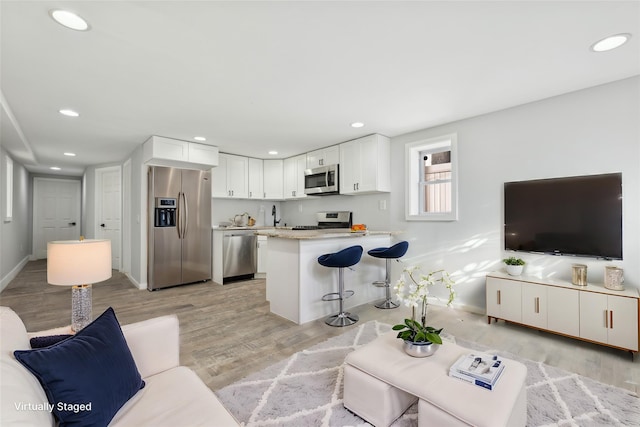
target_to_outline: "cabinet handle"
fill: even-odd
[[[609,311],[610,327],[610,329],[613,329],[613,311]]]
[[[608,310],[606,310],[604,311],[605,319],[605,328],[609,328],[608,315]]]
[[[251,190],[249,193],[249,197],[252,197],[252,193]]]
[[[539,297],[536,297],[535,300],[535,313],[539,313],[540,312],[539,309]]]
[[[500,305],[501,303],[501,292],[499,289],[497,292],[497,304]]]

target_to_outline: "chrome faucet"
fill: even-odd
[[[280,220],[276,220],[276,207],[274,204],[272,207],[273,225],[275,228],[279,222],[280,224]]]

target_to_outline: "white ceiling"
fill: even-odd
[[[393,136],[633,76],[640,74],[640,1],[472,1],[468,2],[332,1],[256,1],[0,1],[1,46],[2,145],[31,171],[53,173],[47,168],[60,165],[62,175],[81,175],[86,166],[122,161],[152,134],[189,141],[198,134],[225,152],[268,158],[267,150],[278,150],[282,158],[373,133]],[[47,15],[53,7],[74,10],[91,24],[91,32],[66,30]],[[620,49],[604,53],[593,53],[588,48],[600,38],[617,33],[633,33],[631,40]],[[82,115],[69,119],[57,111],[69,107]],[[366,126],[355,130],[348,125],[357,120]],[[62,156],[65,150],[77,153],[75,159]]]

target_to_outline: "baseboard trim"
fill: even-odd
[[[31,259],[31,255],[27,255],[4,277],[0,281],[0,292],[5,289],[5,288],[18,274]]]
[[[128,273],[124,273],[125,275],[134,286],[135,287],[141,290],[143,290],[147,289],[147,287],[146,283],[140,283],[136,280]]]

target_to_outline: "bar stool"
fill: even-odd
[[[353,295],[355,293],[351,290],[344,291],[344,268],[357,264],[360,260],[363,252],[363,246],[356,245],[341,250],[337,252],[321,255],[318,259],[318,263],[323,266],[328,267],[339,268],[339,275],[338,292],[330,293],[323,296],[322,301],[328,301],[339,300],[339,313],[326,318],[325,323],[331,326],[342,327],[352,325],[358,321],[358,316],[344,311],[343,306],[343,300]]]
[[[382,247],[369,250],[368,254],[373,257],[386,259],[386,272],[384,281],[376,281],[372,284],[379,287],[384,287],[386,292],[386,298],[374,306],[381,309],[391,309],[396,308],[399,306],[391,300],[390,289],[391,259],[397,259],[405,255],[408,249],[408,241],[402,241],[390,247]]]

